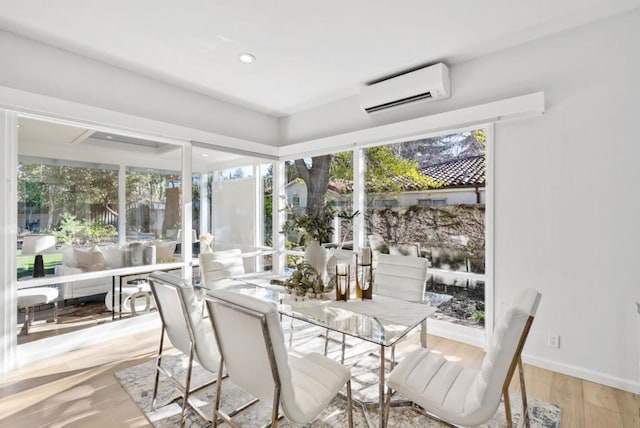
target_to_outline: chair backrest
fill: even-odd
[[[518,293],[512,304],[498,320],[487,352],[483,360],[481,368],[468,391],[465,398],[465,413],[476,411],[480,414],[479,419],[489,419],[499,405],[503,389],[510,381],[524,345],[532,322],[538,307],[541,295],[536,289],[526,289]]]
[[[280,391],[280,404],[286,416],[297,410],[295,402],[287,351],[278,312],[275,304],[246,295],[225,290],[212,290],[207,299],[207,308],[214,328],[220,351],[223,357],[226,371],[231,381],[262,401],[269,404],[273,403],[275,388],[278,384]]]
[[[377,258],[378,262],[375,270],[374,281],[374,293],[409,301],[420,301],[424,300],[425,294],[425,288],[427,277],[427,269],[428,263],[426,259],[417,257],[380,254]]]
[[[169,339],[175,348],[189,356],[190,344],[194,343],[195,357],[204,368],[212,372],[217,372],[219,363],[219,355],[213,332],[208,322],[203,319],[202,307],[195,294],[194,287],[184,284],[183,280],[178,276],[163,272],[153,272],[149,278],[150,287],[154,296],[156,304]]]
[[[200,267],[203,283],[207,287],[215,289],[225,285],[225,280],[233,276],[241,275],[245,273],[241,250],[239,249],[230,249],[232,250],[217,251],[206,253],[201,253],[199,256]]]

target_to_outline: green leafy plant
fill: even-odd
[[[301,231],[306,242],[312,240],[316,240],[322,243],[330,242],[334,229],[333,224],[333,220],[336,215],[336,211],[331,205],[325,205],[317,215],[306,213],[301,213],[293,209],[293,207],[287,206],[284,210],[288,217],[284,224],[282,232],[288,235]]]
[[[295,270],[285,283],[285,287],[286,287],[300,295],[302,295],[309,291],[314,292],[321,292],[324,288],[322,279],[320,278],[316,269],[307,262],[302,262],[297,265]]]
[[[478,322],[480,325],[484,325],[485,321],[485,313],[484,311],[476,310],[476,312],[475,310],[471,316],[471,319]]]

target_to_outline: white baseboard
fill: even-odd
[[[17,346],[17,366],[19,367],[32,362],[54,357],[58,355],[92,345],[103,343],[108,340],[147,330],[155,330],[159,333],[161,326],[161,322],[157,312],[102,324],[86,329],[46,338],[23,344]]]
[[[613,376],[572,365],[568,364],[560,363],[544,358],[523,354],[522,357],[524,363],[539,367],[563,374],[573,376],[581,379],[590,381],[636,394],[640,394],[640,382],[634,381]]]
[[[427,322],[427,333],[464,343],[484,349],[486,341],[486,334],[484,329],[479,329],[453,324],[448,322],[430,318]]]
[[[552,371],[590,381],[636,394],[640,394],[640,382],[609,375],[583,368],[578,366],[556,362],[551,360],[526,354],[522,354],[522,358],[525,363]],[[432,319],[428,319],[428,333],[434,335],[442,337],[485,349],[485,331],[453,324],[443,321]]]

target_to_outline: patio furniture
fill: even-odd
[[[43,304],[53,303],[54,307],[54,323],[58,323],[58,306],[57,301],[59,293],[58,288],[54,287],[36,287],[32,288],[17,289],[18,299],[18,309],[25,309],[24,326],[25,335],[29,333],[29,328],[35,318],[35,306]],[[29,314],[31,310],[32,315]]]
[[[155,409],[158,390],[159,377],[161,373],[171,380],[174,386],[182,392],[183,396],[181,419],[181,426],[184,426],[185,414],[187,406],[191,407],[200,417],[209,422],[210,420],[199,408],[190,401],[190,394],[214,383],[215,379],[195,389],[190,389],[192,368],[194,359],[205,369],[212,373],[217,371],[220,359],[213,332],[209,324],[203,319],[201,303],[197,299],[193,287],[185,285],[180,277],[162,272],[155,272],[149,276],[150,286],[154,296],[162,322],[162,327],[157,357],[154,386],[152,398],[152,405]],[[165,331],[173,346],[188,357],[187,376],[183,385],[175,376],[162,366],[163,344]]]
[[[108,311],[117,311],[123,313],[130,313],[134,316],[136,316],[138,312],[146,312],[155,307],[152,297],[152,292],[148,281],[144,281],[138,284],[123,286],[122,289],[122,297],[119,296],[119,289],[115,289],[115,299],[113,295],[114,290],[109,290],[105,296],[105,304]],[[122,308],[119,307],[119,302],[122,302]],[[115,307],[111,305],[115,300]],[[140,304],[140,300],[143,300],[142,305]]]
[[[421,348],[407,355],[392,372],[389,377],[386,409],[388,418],[390,400],[394,390],[423,408],[426,412],[451,424],[467,426],[476,426],[486,421],[492,417],[500,403],[501,394],[504,398],[507,426],[512,427],[512,420],[508,388],[517,365],[519,366],[520,382],[523,404],[524,425],[529,426],[525,386],[521,356],[524,345],[540,301],[540,293],[532,289],[526,289],[519,293],[512,304],[498,322],[480,370],[468,368],[447,360],[442,355],[433,353],[427,349]]]
[[[214,427],[216,427],[218,416],[231,425],[236,426],[231,417],[220,410],[222,374],[224,367],[230,380],[265,403],[272,403],[271,427],[277,427],[280,407],[288,419],[296,423],[305,424],[311,422],[321,412],[346,384],[348,425],[352,428],[351,383],[349,370],[342,365],[317,353],[311,353],[301,356],[287,352],[278,312],[274,304],[249,296],[224,290],[213,290],[210,294],[213,299],[207,299],[207,305],[221,355],[214,411]]]

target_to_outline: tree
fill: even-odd
[[[331,166],[334,156],[330,154],[314,157],[307,161],[303,159],[295,159],[295,165],[300,176],[305,182],[307,189],[307,214],[314,217],[321,217],[325,203],[325,197],[328,187],[330,176]]]

